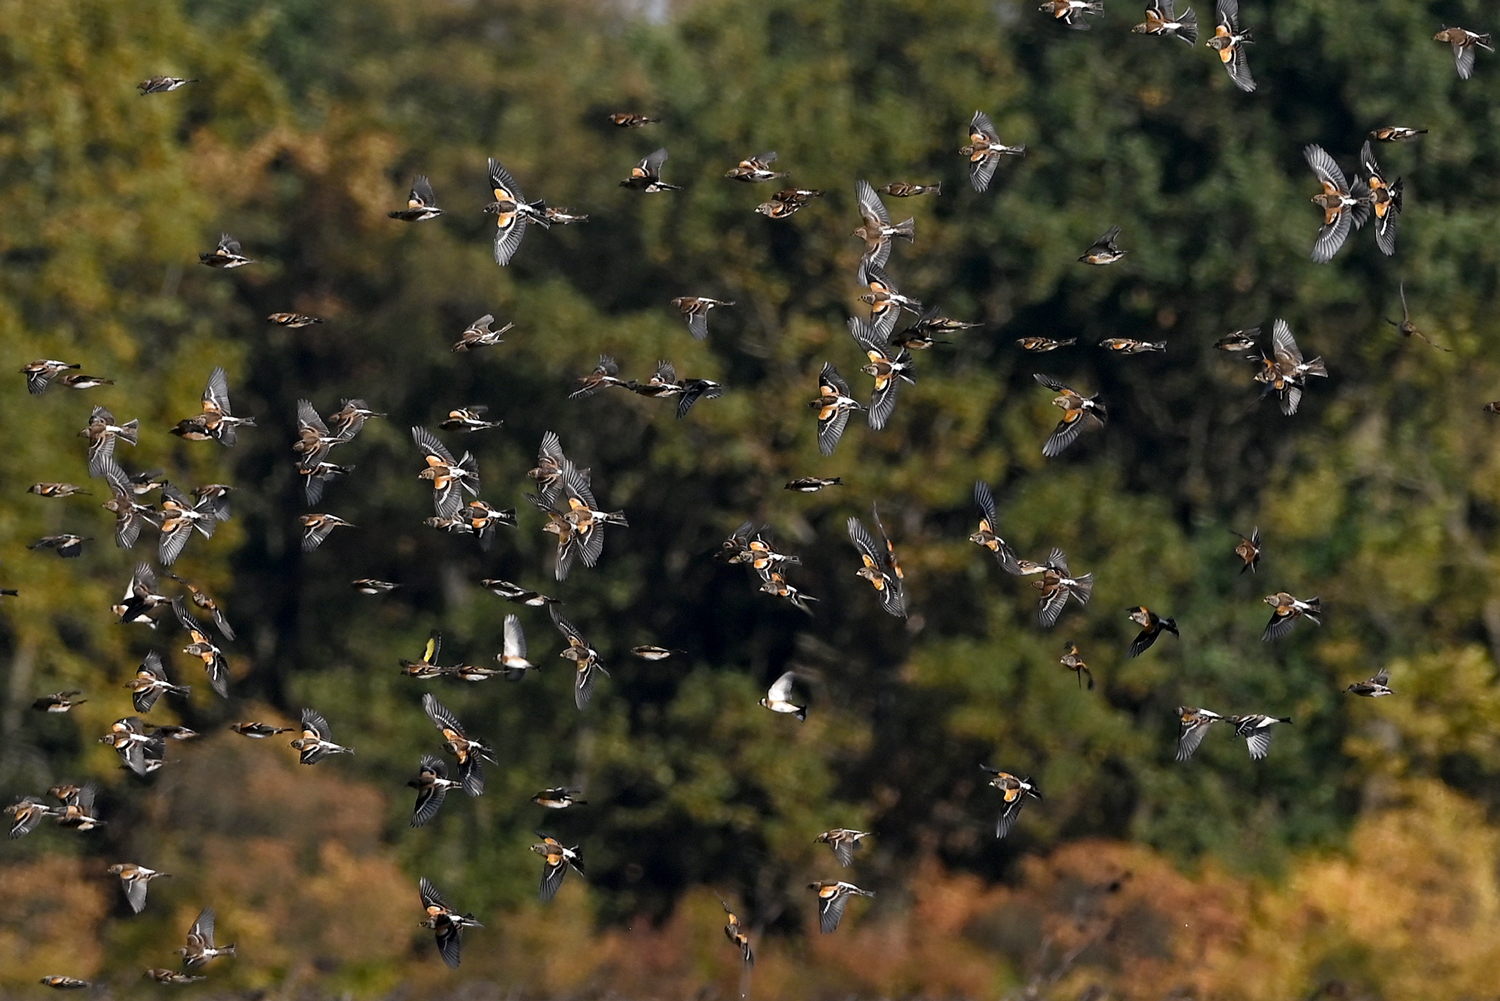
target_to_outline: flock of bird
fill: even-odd
[[[191,640],[181,651],[201,660],[214,693],[229,697],[229,666],[214,636],[233,643],[236,633],[212,596],[169,570],[195,534],[207,539],[231,513],[229,484],[204,484],[186,493],[157,472],[127,473],[116,452],[139,441],[140,425],[95,405],[84,429],[88,474],[108,484],[116,545],[131,549],[146,526],[157,530],[156,562],[179,588],[166,594],[150,561],[139,563],[113,613],[119,622],[157,628],[168,610]],[[880,197],[940,196],[940,185],[896,180],[878,189],[861,179],[854,185],[863,223],[852,234],[866,244],[856,277],[871,313],[848,318],[848,327],[872,383],[868,404],[860,400],[832,362],[823,363],[813,401],[820,452],[832,454],[856,411],[878,432],[890,420],[902,384],[915,382],[914,353],[944,342],[935,337],[980,325],[947,317],[900,291],[887,272],[895,240],[916,241],[914,220],[896,223]],[[626,514],[600,507],[590,472],[569,460],[556,433],[544,434],[527,500],[545,516],[544,531],[557,537],[554,577],[564,582],[578,562],[590,568],[602,557],[605,527],[628,528]],[[1311,200],[1325,213],[1311,256],[1327,263],[1355,230],[1374,219],[1379,250],[1393,255],[1403,182],[1387,182],[1366,140],[1352,182],[1323,148],[1311,144],[1303,151],[1323,190]],[[482,501],[479,463],[467,449],[458,458],[433,431],[417,425],[410,431],[421,460],[415,475],[433,488],[433,529],[473,536],[487,550],[499,527],[517,527],[517,513]],[[455,768],[433,753],[420,760],[411,826],[429,823],[451,791],[483,794],[482,762],[496,763],[495,753],[429,692],[420,700]],[[1038,623],[1050,629],[1070,603],[1089,604],[1093,573],[1075,574],[1059,548],[1040,561],[1022,560],[1000,534],[994,494],[982,480],[973,486],[979,524],[969,541],[991,552],[1004,574],[1030,578],[1039,593]],[[198,736],[183,726],[154,725],[142,719],[162,697],[188,698],[190,687],[171,682],[161,653],[153,649],[127,683],[134,711],[100,737],[136,776],[165,767],[167,742]],[[379,414],[357,398],[325,417],[307,399],[298,402],[298,438],[292,445],[308,506],[319,506],[327,483],[352,471],[331,458]],[[1328,375],[1322,358],[1305,359],[1285,321],[1274,320],[1269,354],[1258,344],[1259,328],[1233,331],[1214,346],[1252,358],[1263,396],[1274,392],[1285,415],[1295,414],[1310,377]],[[586,222],[588,215],[526,199],[512,174],[493,158],[488,163],[495,263],[506,266],[518,251],[528,228]],[[787,580],[799,557],[777,550],[768,530],[746,521],[722,543],[719,559],[751,568],[761,590],[813,615],[815,599]],[[519,680],[532,668],[520,618],[512,613],[504,620],[504,644],[495,664],[440,664],[441,635],[433,631],[419,660],[400,663],[412,679]],[[871,585],[883,610],[900,618],[909,614],[904,574],[876,507],[870,510],[874,533],[856,516],[846,522],[861,577]],[[647,381],[621,379],[617,362],[606,354],[569,396],[580,399],[610,388],[676,401],[682,419],[698,400],[720,397],[724,387],[708,379],[681,379],[664,359]],[[8,807],[12,839],[32,833],[46,819],[83,833],[101,826],[94,784],[53,786],[50,798],[29,794]],[[558,598],[492,578],[482,585],[511,602],[548,611],[574,665],[575,705],[584,710],[606,670],[599,653],[557,609]],[[1268,754],[1273,727],[1291,719],[1262,713],[1223,715],[1203,707],[1181,706],[1176,758],[1186,761],[1221,720],[1246,741],[1252,759]],[[211,371],[197,412],[169,430],[183,440],[231,446],[255,418],[234,414],[225,370]],[[1105,403],[1045,373],[1034,374],[1063,414],[1041,449],[1051,459],[1109,419]],[[251,719],[230,727],[250,740],[299,733],[290,743],[305,766],[354,750],[334,742],[328,720],[308,707],[294,729]],[[444,963],[459,966],[463,930],[483,927],[422,877],[419,898]],[[987,114],[978,111],[962,150],[974,191],[985,192],[1004,157],[1025,155],[1025,147],[1004,144]],[[1234,0],[1217,0],[1216,30],[1208,41],[1241,91],[1255,90],[1244,48],[1252,42]],[[235,956],[235,946],[214,944],[215,911],[205,907],[187,934],[182,971],[152,966],[145,974],[166,985],[202,980],[194,971],[216,957]],[[42,358],[23,367],[29,393],[108,386],[113,380],[81,373],[78,363]],[[1026,800],[1043,798],[1032,778],[982,765],[1003,800],[994,835],[1006,837]],[[544,859],[539,897],[551,901],[569,869],[586,872],[581,850],[542,834],[532,849]],[[1199,24],[1191,9],[1176,14],[1172,0],[1149,0],[1145,21],[1131,30],[1196,43]],[[1321,603],[1282,591],[1264,598],[1273,610],[1262,638],[1279,640],[1301,619],[1320,623]],[[874,895],[849,881],[814,881],[823,933],[836,930],[850,897]],[[668,152],[660,148],[639,161],[620,185],[646,195],[680,190],[661,178]],[[1127,611],[1141,631],[1127,649],[1131,658],[1145,653],[1163,633],[1180,634],[1176,620],[1139,605]],[[1470,77],[1477,47],[1492,51],[1490,36],[1447,26],[1434,37],[1451,44],[1460,78]],[[131,861],[111,865],[134,912],[145,908],[149,882],[166,874]],[[394,219],[414,224],[442,216],[430,181],[419,175]],[[1104,10],[1097,0],[1045,0],[1040,9],[1071,28],[1086,29]],[[463,331],[451,349],[459,354],[502,344],[506,330],[486,314]],[[805,720],[808,706],[794,699],[798,675],[788,670],[775,680],[760,705]],[[711,310],[736,304],[700,296],[673,298],[693,338],[705,339]],[[784,178],[772,151],[745,158],[724,176],[748,184]],[[786,219],[823,192],[787,187],[755,207],[769,219]],[[309,512],[301,516],[303,550],[311,551],[348,522],[328,512]],[[207,267],[229,270],[256,263],[227,232],[200,260]],[[498,428],[482,406],[451,409],[440,428],[466,434]],[[838,828],[816,836],[846,868],[867,832]],[[1079,258],[1090,266],[1108,266],[1125,257],[1115,225]],[[44,537],[31,545],[76,559],[91,538],[70,534]],[[582,806],[581,789],[554,787],[532,798],[543,809]],[[1262,554],[1259,528],[1233,547],[1243,572],[1256,570]],[[1100,346],[1119,355],[1166,351],[1163,343],[1109,337]],[[750,965],[754,952],[742,924],[725,901],[726,934]],[[61,714],[86,701],[74,690],[38,697],[36,710]],[[1369,133],[1374,142],[1414,142],[1427,130],[1387,125]],[[1346,689],[1366,698],[1392,694],[1385,670]],[[1071,641],[1059,661],[1093,689],[1093,674]],[[89,492],[70,482],[38,482],[29,491],[45,499]],[[170,92],[195,80],[158,76],[139,84],[142,95]],[[804,476],[785,484],[790,491],[813,492],[842,484],[841,479]],[[1029,336],[1017,342],[1024,351],[1045,354],[1076,342]],[[317,316],[279,311],[268,321],[293,329],[323,322]],[[631,111],[609,116],[619,128],[643,128],[659,120]],[[397,583],[362,577],[351,583],[362,594],[388,594]],[[680,653],[664,646],[639,646],[632,654],[653,661]],[[51,974],[41,982],[58,989],[89,986],[78,978]],[[1422,336],[1411,322],[1402,285],[1400,334]],[[917,320],[897,331],[904,311]]]

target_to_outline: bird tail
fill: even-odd
[[[914,218],[909,218],[894,227],[893,236],[900,237],[910,242],[914,242]]]
[[[1198,38],[1198,27],[1197,14],[1190,8],[1186,8],[1178,18],[1179,28],[1178,33],[1187,43],[1195,45]]]
[[[1170,632],[1175,636],[1180,636],[1177,625],[1174,618],[1169,617],[1165,617],[1160,620],[1160,624],[1163,629]]]
[[[121,426],[117,432],[117,436],[134,446],[138,443],[139,423],[137,419],[134,419]]]

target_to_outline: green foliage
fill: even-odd
[[[171,948],[210,868],[257,838],[306,776],[279,738],[247,746],[225,724],[319,709],[358,754],[317,765],[320,804],[344,788],[373,811],[365,826],[309,809],[294,848],[247,850],[248,864],[320,880],[312,914],[333,915],[364,864],[376,873],[359,900],[417,916],[415,881],[429,874],[464,911],[536,915],[533,831],[585,846],[591,907],[604,925],[668,916],[694,885],[736,896],[788,939],[808,928],[806,882],[835,871],[813,835],[835,825],[875,831],[861,865],[892,899],[923,863],[1016,880],[1018,859],[1087,836],[1134,840],[1177,861],[1273,878],[1344,839],[1368,809],[1367,777],[1442,782],[1493,811],[1500,768],[1494,686],[1500,607],[1492,583],[1500,507],[1500,461],[1482,405],[1494,392],[1500,172],[1495,59],[1460,84],[1427,4],[1244,3],[1258,92],[1240,94],[1204,47],[1130,35],[1118,4],[1092,33],[1066,32],[1022,3],[686,3],[659,21],[595,2],[71,3],[0,3],[0,186],[0,327],[12,366],[49,356],[117,380],[96,391],[0,392],[2,585],[22,591],[0,609],[0,648],[8,665],[0,788],[14,797],[91,775],[105,785],[111,826],[87,840],[44,831],[12,846],[12,860],[76,851],[98,869],[128,852],[170,858],[177,885],[153,889],[173,910],[107,936],[109,963]],[[107,609],[155,539],[117,551],[95,495],[54,502],[20,493],[35,480],[86,480],[80,429],[95,402],[143,425],[128,468],[164,467],[175,483],[233,482],[236,516],[211,540],[193,539],[178,570],[219,598],[235,627],[232,700],[214,698],[170,620],[157,633],[113,624]],[[924,353],[887,429],[871,433],[857,415],[834,457],[820,458],[807,403],[824,360],[868,392],[845,318],[858,312],[855,180],[942,182],[942,195],[886,203],[917,226],[887,269],[905,291],[983,326]],[[1318,142],[1350,168],[1366,130],[1389,123],[1431,128],[1420,142],[1375,151],[1407,185],[1398,256],[1384,259],[1363,231],[1326,267],[1306,259],[1318,221],[1301,147]],[[488,553],[421,525],[432,509],[406,429],[477,403],[506,426],[449,443],[478,455],[486,499],[520,514]],[[210,789],[187,793],[168,769],[141,789],[92,738],[129,709],[121,685],[151,647],[195,693],[152,714],[209,735],[170,756],[199,763]],[[602,562],[558,584],[524,475],[547,429],[632,527],[609,530]],[[357,470],[329,487],[321,508],[355,523],[311,554],[300,552],[301,485],[288,452],[299,397],[328,413],[352,396],[387,414],[334,456]],[[432,826],[411,832],[404,780],[440,741],[419,707],[430,689],[497,752],[484,797],[452,796]],[[1036,592],[968,543],[975,478],[996,488],[1002,534],[1027,558],[1059,545],[1098,588],[1049,633],[1035,625]],[[1290,419],[1258,395],[1248,364],[1210,348],[1217,336],[1280,317],[1330,369]],[[439,628],[445,663],[489,661],[509,611],[521,615],[539,671],[519,685],[415,682],[397,670]],[[602,352],[643,380],[660,357],[729,387],[678,422],[669,404],[610,390],[577,402],[564,398]],[[709,556],[740,521],[765,522],[802,562],[788,579],[819,599],[809,619]],[[485,165],[494,155],[529,196],[590,214],[587,224],[530,231],[510,268],[493,265]],[[505,604],[477,584],[493,576],[556,594],[612,672],[582,714],[546,612]],[[856,569],[843,524],[876,504],[900,552],[913,604],[909,623],[886,617]],[[1221,725],[1190,764],[1175,763],[1175,705],[1293,716],[1262,763]],[[227,367],[236,410],[260,419],[233,451],[169,437],[215,365]],[[1111,421],[1053,460],[1039,451],[1057,416],[1035,372],[1102,395]],[[721,179],[738,158],[773,148],[794,184],[827,192],[788,221],[754,214],[770,191]],[[958,151],[975,108],[1028,150],[976,195]],[[1034,776],[1046,794],[1004,843],[989,837],[998,803],[980,763]],[[350,991],[384,991],[407,959],[329,940]],[[1326,621],[1265,645],[1266,592],[1322,596]],[[805,725],[755,705],[772,679],[795,667],[811,689]],[[1129,606],[1176,616],[1183,633],[1128,661]],[[412,226],[388,220],[415,172],[429,175],[446,216]],[[680,193],[642,196],[616,183],[659,145]],[[733,299],[694,343],[669,301],[684,293]],[[515,325],[503,345],[464,355],[448,346],[484,312]],[[227,229],[261,263],[226,274],[194,262]],[[293,974],[295,956],[248,953],[230,975],[248,987]],[[1088,243],[1117,223],[1128,257],[1108,269],[1075,263]],[[546,815],[528,801],[539,788],[582,785],[589,806]],[[1230,533],[1260,527],[1266,547],[1258,575],[1239,574]],[[63,530],[95,537],[77,562],[21,547]],[[67,718],[30,713],[31,697],[69,687],[91,699]],[[1110,335],[1168,341],[1167,354],[1120,358],[1092,346]],[[1386,663],[1397,697],[1367,702],[1341,692]],[[202,78],[179,92],[138,97],[133,82],[159,72]],[[1418,327],[1451,354],[1394,332],[1402,280]],[[1099,683],[1087,692],[1055,660],[1075,640]],[[1023,336],[1079,337],[1080,347],[1027,356],[1013,342]],[[841,476],[845,486],[800,496],[780,484],[800,475]],[[281,309],[318,314],[326,325],[287,331],[262,319]],[[402,582],[388,597],[355,595],[347,581],[368,575]],[[268,944],[275,935],[224,901],[223,921]],[[638,132],[604,122],[621,109],[665,119]],[[628,655],[643,642],[688,651],[655,664]],[[234,807],[251,774],[272,805]],[[411,892],[383,903],[400,867]]]

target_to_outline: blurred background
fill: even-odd
[[[0,849],[0,991],[33,997],[53,972],[142,993],[205,905],[241,955],[214,963],[196,996],[508,996],[1225,998],[1494,996],[1500,913],[1500,594],[1493,582],[1500,504],[1496,421],[1500,202],[1500,60],[1480,51],[1473,80],[1458,81],[1442,24],[1490,29],[1480,0],[1244,0],[1256,93],[1240,93],[1205,46],[1130,34],[1140,9],[1120,0],[1078,33],[1014,1],[157,0],[0,1],[0,330],[8,367],[59,357],[115,384],[30,397],[19,374],[0,395],[0,585],[21,592],[0,606],[0,793],[7,803],[61,782],[98,781],[103,828],[83,835],[51,825]],[[231,699],[216,698],[178,627],[119,626],[108,610],[156,539],[118,550],[78,434],[96,403],[143,430],[116,458],[181,484],[233,483],[234,517],[173,568],[218,598],[234,628]],[[888,428],[872,433],[857,414],[834,456],[820,457],[809,401],[826,360],[869,394],[846,317],[860,314],[854,180],[942,183],[941,195],[885,202],[917,229],[887,268],[904,292],[982,326],[920,355]],[[1388,124],[1431,132],[1375,151],[1407,196],[1394,258],[1361,231],[1327,267],[1308,260],[1320,218],[1302,146],[1318,142],[1351,172],[1367,131]],[[476,403],[505,427],[445,441],[478,456],[487,501],[519,512],[491,550],[423,526],[433,507],[408,430]],[[547,429],[631,527],[610,530],[599,566],[552,580],[554,540],[522,493]],[[356,471],[330,485],[319,509],[353,522],[310,555],[299,549],[304,502],[291,451],[299,397],[328,413],[352,396],[387,414],[332,457]],[[412,831],[407,780],[441,741],[419,706],[431,690],[498,753],[483,798],[451,796],[434,823]],[[1058,546],[1097,581],[1093,602],[1041,631],[1034,590],[971,543],[974,480],[994,486],[1002,534],[1031,560]],[[152,648],[193,697],[163,700],[148,718],[202,731],[143,781],[95,738],[132,709],[124,684]],[[1288,419],[1216,338],[1279,317],[1330,370]],[[538,670],[519,684],[411,680],[397,666],[441,629],[444,663],[490,661],[507,612],[520,614]],[[527,197],[589,214],[588,223],[529,233],[509,268],[493,264],[486,157],[510,169]],[[673,404],[616,391],[565,399],[602,352],[643,381],[661,358],[728,389],[676,421]],[[477,583],[495,576],[555,595],[611,671],[581,714],[547,613],[503,602]],[[746,519],[803,560],[788,580],[818,600],[809,618],[711,554]],[[876,503],[905,568],[911,619],[890,618],[862,579],[844,524]],[[1188,763],[1175,763],[1177,705],[1293,717],[1260,763],[1222,726]],[[227,368],[235,412],[258,418],[233,450],[171,437],[217,364]],[[300,768],[284,737],[254,743],[226,729],[240,719],[291,724],[314,706],[355,754]],[[1102,396],[1112,419],[1051,461],[1039,449],[1058,418],[1035,372]],[[823,199],[780,222],[752,211],[775,189],[722,178],[739,159],[763,151]],[[449,972],[418,923],[420,875],[483,923]],[[971,191],[961,147],[976,108],[1028,156],[1003,161],[987,194]],[[1001,842],[983,763],[1033,777],[1045,795]],[[581,845],[589,873],[539,905],[536,832]],[[1327,616],[1267,645],[1263,594],[1320,595]],[[877,892],[821,937],[809,880],[841,878]],[[171,872],[133,917],[106,866],[124,860]],[[1128,661],[1135,604],[1177,617],[1181,634]],[[806,723],[756,706],[772,679],[793,668],[806,680]],[[391,219],[416,173],[430,175],[444,217],[410,226]],[[659,145],[678,193],[644,196],[617,183]],[[669,300],[684,294],[732,300],[696,343]],[[448,347],[482,313],[515,324],[502,345],[456,355]],[[873,832],[850,871],[812,838],[835,825]],[[716,893],[750,930],[759,961],[744,985]],[[227,230],[259,264],[224,273],[196,263]],[[1128,256],[1106,269],[1075,261],[1112,224]],[[1256,575],[1241,574],[1232,534],[1260,528],[1266,553]],[[583,787],[587,805],[551,814],[529,797],[556,784]],[[62,531],[93,537],[76,561],[25,545]],[[1096,346],[1111,336],[1167,341],[1166,353],[1121,358]],[[32,699],[72,688],[89,700],[66,716],[33,712]],[[93,495],[50,501],[24,492],[42,479],[82,483]],[[1360,700],[1342,690],[1385,667],[1395,697]],[[157,73],[201,79],[174,93],[139,97],[135,83]],[[1057,656],[1074,640],[1099,684],[1083,691]],[[1396,333],[1403,280],[1414,323],[1448,353]],[[1022,353],[1017,337],[1079,338],[1052,355]],[[291,309],[328,322],[290,331],[264,318]],[[782,484],[816,474],[844,485],[806,496]],[[355,594],[358,576],[401,582],[389,596]],[[620,110],[663,119],[638,131],[607,123]],[[685,651],[659,663],[630,656],[644,642]]]

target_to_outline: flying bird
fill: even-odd
[[[1008,835],[1027,797],[1034,798],[1041,802],[1043,797],[1032,779],[1020,777],[982,764],[981,769],[992,776],[989,785],[1001,791],[1003,798],[1003,806],[996,823],[995,836],[1000,839]]]
[[[460,964],[462,933],[464,928],[483,928],[482,924],[474,919],[472,913],[460,914],[449,906],[427,877],[422,877],[419,884],[420,897],[427,916],[420,924],[424,927],[434,930],[438,950],[448,968],[457,968]]]
[[[434,193],[427,176],[418,174],[413,180],[406,209],[388,212],[390,218],[408,222],[424,221],[442,215],[444,211],[436,206]]]
[[[1240,28],[1238,0],[1217,0],[1217,23],[1214,34],[1205,44],[1217,52],[1231,79],[1238,88],[1245,92],[1253,92],[1257,86],[1251,75],[1246,60],[1244,46],[1253,42],[1250,31]]]
[[[1318,263],[1327,263],[1344,244],[1351,228],[1362,228],[1369,215],[1371,198],[1370,190],[1364,181],[1357,176],[1351,185],[1332,157],[1317,144],[1308,144],[1303,151],[1304,157],[1324,189],[1321,193],[1312,197],[1311,201],[1324,211],[1324,220],[1314,244],[1311,258]]]
[[[493,245],[494,259],[499,266],[507,265],[515,254],[525,234],[528,223],[534,223],[548,229],[552,223],[546,216],[544,202],[527,202],[511,174],[495,158],[489,158],[488,165],[490,185],[494,200],[485,207],[485,212],[496,216],[497,229]]]
[[[1194,46],[1198,38],[1198,24],[1196,15],[1191,8],[1185,8],[1180,17],[1174,13],[1174,0],[1147,0],[1144,22],[1133,27],[1132,31],[1136,33],[1177,37]]]

